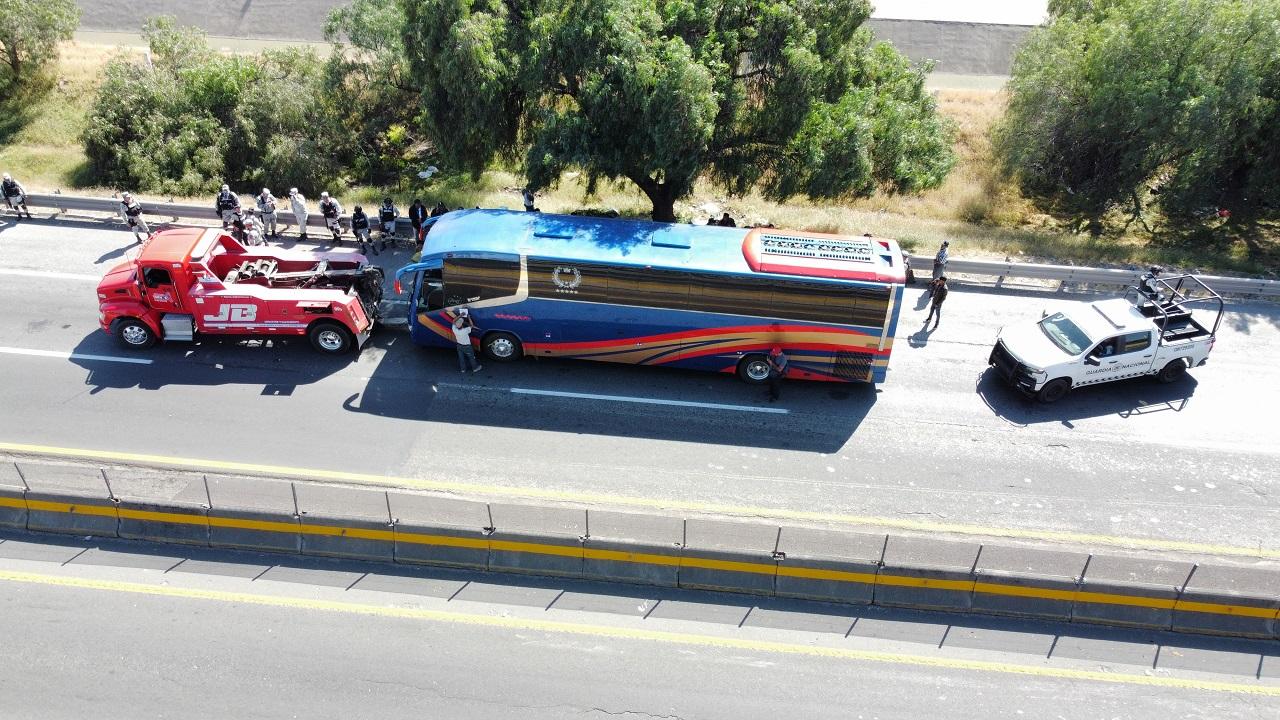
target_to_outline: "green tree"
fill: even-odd
[[[23,80],[44,65],[57,57],[59,44],[71,38],[80,22],[80,9],[74,0],[0,0],[0,48],[4,61],[0,75],[0,89],[4,89]]]
[[[143,31],[151,52],[146,64],[124,56],[107,63],[83,137],[86,153],[100,182],[136,189],[187,195],[208,192],[225,182],[249,192],[266,185],[296,185],[312,192],[336,177],[336,166],[324,150],[323,125],[315,122],[317,83],[323,64],[312,51],[296,49],[266,52],[256,55],[224,55],[212,52],[200,30],[179,27],[168,17],[149,20]]]
[[[801,194],[814,198],[863,197],[878,191],[913,192],[938,186],[952,166],[951,131],[923,86],[926,68],[914,68],[890,46],[876,44],[862,25],[871,12],[867,0],[400,0],[405,16],[405,45],[412,77],[421,85],[427,132],[446,160],[476,174],[494,160],[521,161],[533,187],[552,185],[567,168],[581,169],[591,190],[601,180],[634,182],[652,201],[654,220],[674,221],[674,202],[692,192],[695,181],[706,176],[736,194],[758,187],[777,200]]]
[[[1034,31],[1015,59],[1008,112],[995,133],[995,149],[1007,174],[1016,178],[1023,192],[1051,210],[1087,221],[1094,232],[1101,232],[1106,214],[1119,208],[1143,223],[1145,206],[1155,201],[1167,216],[1191,216],[1200,208],[1228,207],[1238,219],[1276,212],[1280,202],[1280,0],[1054,0],[1049,23]]]
[[[397,181],[408,168],[424,159],[433,150],[417,130],[422,124],[418,90],[411,81],[403,42],[404,14],[401,5],[394,0],[357,0],[350,5],[331,10],[325,25],[325,37],[335,46],[323,70],[322,114],[328,129],[329,151],[354,177],[370,184],[386,184]]]

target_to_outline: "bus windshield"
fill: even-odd
[[[1064,352],[1073,356],[1078,355],[1092,344],[1090,338],[1073,322],[1060,312],[1044,318],[1039,324],[1042,330],[1049,339]]]

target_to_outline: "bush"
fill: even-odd
[[[120,56],[108,63],[83,135],[86,154],[99,183],[168,194],[193,195],[212,192],[225,182],[245,191],[287,183],[313,193],[332,182],[336,174],[333,161],[323,152],[326,124],[317,121],[315,107],[322,64],[313,52],[293,49],[250,56],[223,56],[211,52],[199,30],[177,27],[169,17],[150,20],[143,31],[151,49],[152,63],[147,66]]]
[[[1199,208],[1230,207],[1234,217],[1256,217],[1280,213],[1280,22],[1280,0],[1053,0],[1049,24],[1034,30],[1017,55],[1011,80],[1009,109],[993,139],[1004,168],[1039,205],[1100,231],[1105,219],[1118,210],[1133,220],[1143,220],[1144,205],[1154,201],[1165,214],[1191,218]]]

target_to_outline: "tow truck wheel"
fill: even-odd
[[[508,333],[502,332],[493,332],[484,337],[482,344],[485,355],[494,361],[503,362],[513,361],[519,359],[523,353],[521,344],[518,338]]]
[[[761,384],[768,381],[771,370],[767,356],[760,354],[751,354],[743,358],[739,363],[737,370],[738,377],[743,381],[749,384]]]
[[[148,348],[155,344],[157,337],[153,330],[141,320],[134,318],[124,318],[116,321],[115,326],[115,334],[120,344],[124,347],[131,350],[139,350]]]
[[[1175,382],[1181,378],[1186,374],[1187,368],[1186,363],[1181,359],[1174,359],[1164,366],[1158,374],[1159,381],[1166,384]]]
[[[1071,383],[1069,379],[1065,378],[1057,378],[1047,383],[1040,389],[1036,395],[1038,401],[1046,404],[1055,402],[1065,396],[1071,388]]]
[[[308,330],[308,336],[313,347],[318,351],[325,354],[338,355],[349,351],[353,344],[353,338],[349,330],[340,324],[330,321],[322,321],[312,324]]]

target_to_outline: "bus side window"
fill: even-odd
[[[444,306],[452,306],[515,295],[519,285],[520,266],[518,261],[483,258],[448,258],[444,264]]]
[[[766,317],[772,314],[770,299],[771,297],[770,278],[747,278],[707,273],[696,275],[689,298],[689,308],[693,310],[738,315]]]
[[[672,309],[687,309],[689,300],[690,284],[688,272],[629,266],[615,266],[608,269],[607,301],[616,305],[639,306]]]

